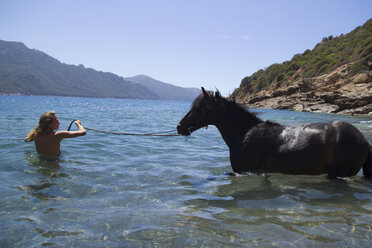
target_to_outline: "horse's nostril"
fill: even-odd
[[[179,124],[178,123],[177,128],[178,133],[180,133],[182,129],[181,125]]]
[[[191,134],[190,133],[190,131],[188,130],[180,124],[178,124],[177,127],[178,134],[187,135]]]

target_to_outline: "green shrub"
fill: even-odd
[[[286,61],[280,64],[274,64],[264,69],[258,71],[247,77],[242,80],[241,87],[248,89],[250,93],[256,92],[273,84],[281,84],[286,82],[295,75],[295,79],[301,78],[308,78],[325,74],[330,72],[340,66],[347,63],[354,62],[354,64],[347,70],[354,75],[363,71],[368,70],[368,61],[372,61],[372,18],[362,26],[355,29],[349,33],[338,37],[330,36],[323,38],[322,42],[317,44],[312,50],[308,49],[302,54],[297,54],[293,56],[291,61]],[[302,70],[302,74],[297,72]]]

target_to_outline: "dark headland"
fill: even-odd
[[[35,49],[30,49],[20,42],[12,42],[0,40],[0,94],[25,95],[40,95],[61,96],[84,97],[111,98],[146,99],[163,100],[173,100],[192,101],[201,91],[196,88],[184,88],[162,82],[151,78],[147,76],[140,76],[129,78],[124,78],[112,73],[99,71],[89,68],[85,68],[84,65],[71,65],[63,63],[45,53]]]

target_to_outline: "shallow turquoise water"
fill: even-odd
[[[58,160],[49,160],[38,157],[33,144],[23,142],[25,134],[36,124],[39,117],[45,111],[54,110],[58,113],[61,123],[61,128],[66,129],[72,119],[80,119],[85,126],[122,132],[151,132],[175,129],[178,122],[189,109],[191,103],[130,100],[20,96],[0,96],[0,196],[0,247],[231,247],[368,247],[372,241],[372,183],[363,179],[360,173],[352,179],[329,180],[324,176],[292,176],[279,174],[253,175],[234,177],[227,175],[231,170],[227,148],[216,128],[212,127],[195,132],[187,141],[184,137],[148,137],[111,135],[89,132],[86,136],[62,141],[62,154]],[[372,119],[333,115],[288,112],[290,111],[259,110],[262,118],[274,120],[287,125],[293,125],[317,121],[342,120],[350,122],[357,126],[372,144]]]

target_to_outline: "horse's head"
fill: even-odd
[[[211,124],[214,124],[215,116],[216,115],[214,106],[216,102],[216,98],[213,94],[208,92],[202,87],[202,94],[197,97],[194,101],[190,110],[179,123],[177,127],[178,133],[184,135],[188,136],[193,132],[203,127],[206,127]],[[216,96],[220,96],[219,92],[216,92]]]

